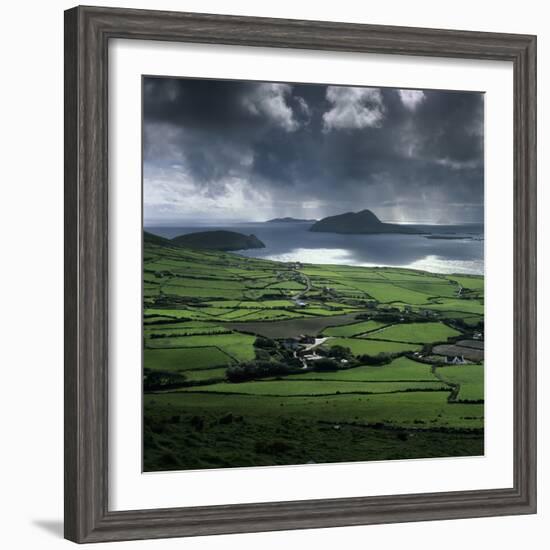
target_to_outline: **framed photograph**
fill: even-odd
[[[536,40],[534,36],[106,8],[76,7],[65,14],[65,536],[79,543],[534,513],[536,509]]]

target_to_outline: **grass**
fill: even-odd
[[[182,321],[180,320],[154,316],[154,317],[145,319],[144,328],[145,333],[158,330],[172,329],[185,330],[219,328],[219,324],[206,321]]]
[[[211,369],[195,370],[189,370],[185,371],[185,376],[187,380],[192,381],[199,381],[203,382],[207,380],[225,379],[226,368],[209,368]]]
[[[360,280],[353,280],[350,284],[353,288],[361,291],[367,294],[374,299],[381,303],[389,303],[398,301],[410,304],[424,304],[428,303],[428,296],[422,293],[407,289],[407,288],[393,284],[389,282],[364,282]]]
[[[286,379],[301,379],[324,380],[347,381],[361,382],[400,381],[433,381],[436,379],[432,372],[432,368],[430,365],[416,362],[404,357],[399,357],[387,365],[379,366],[363,366],[341,370],[334,372],[310,372],[302,374],[290,375]]]
[[[427,295],[431,297],[456,297],[458,292],[458,286],[449,282],[432,282],[419,280],[421,281],[409,281],[396,283],[396,286]]]
[[[408,351],[417,351],[421,349],[421,346],[406,343],[371,340],[352,338],[343,338],[338,337],[334,338],[330,338],[323,346],[328,349],[333,346],[342,346],[350,349],[353,355],[377,355],[381,353],[398,353]]]
[[[323,331],[323,335],[328,336],[332,336],[351,337],[379,329],[387,325],[385,323],[374,321],[365,321],[336,327],[329,327]]]
[[[195,277],[181,277],[181,276],[171,280],[171,285],[181,287],[181,288],[217,290],[235,290],[244,291],[246,287],[240,280],[226,279],[210,279]],[[216,285],[212,285],[214,281]]]
[[[439,322],[428,322],[426,323],[415,323],[397,324],[382,328],[376,332],[365,335],[365,338],[387,340],[412,343],[423,343],[446,342],[449,337],[460,336],[460,332]]]
[[[315,335],[320,334],[326,327],[349,323],[355,321],[355,314],[344,314],[344,315],[328,317],[308,317],[296,318],[285,320],[276,320],[269,322],[254,322],[248,317],[239,319],[241,322],[227,324],[232,329],[256,334],[271,338],[285,338],[295,336],[298,334],[306,334]]]
[[[238,317],[234,317],[235,320],[252,321],[264,321],[299,318],[304,316],[304,314],[299,312],[275,309],[261,309],[254,311],[248,311],[242,310],[243,314]]]
[[[157,403],[151,406],[146,405],[144,423],[144,471],[173,470],[265,466],[292,464],[346,462],[387,459],[405,459],[452,456],[478,456],[483,454],[483,438],[477,433],[462,432],[410,431],[406,429],[383,429],[350,424],[329,424],[308,419],[283,416],[264,417],[251,414],[245,416],[233,413],[225,409],[194,409]]]
[[[437,311],[452,311],[483,315],[484,311],[484,306],[479,300],[459,299],[454,300],[451,299],[447,300],[440,300],[439,303],[432,303],[426,309]]]
[[[216,288],[216,284],[206,288],[194,287],[188,287],[171,284],[165,284],[161,287],[165,294],[181,297],[203,298],[210,299],[215,297],[231,299],[243,298],[243,291],[232,289],[224,289]]]
[[[178,320],[176,319],[195,320],[208,320],[208,316],[202,311],[198,311],[192,308],[188,307],[184,309],[145,308],[144,313],[149,316],[160,316],[171,319]]]
[[[281,380],[257,381],[238,383],[226,383],[214,384],[202,387],[194,387],[184,388],[179,391],[218,393],[229,393],[274,396],[305,396],[314,395],[318,396],[342,394],[358,394],[387,393],[420,390],[442,390],[449,389],[449,386],[434,378],[433,381],[419,382],[414,381],[398,382],[357,382],[326,380],[302,380],[296,378]]]
[[[262,301],[243,301],[239,304],[238,308],[252,308],[261,309],[284,308],[290,308],[295,307],[294,301],[286,300],[264,300]]]
[[[305,285],[296,281],[284,281],[286,282],[281,282],[269,285],[270,290],[271,289],[275,289],[296,290],[301,290],[305,289]]]
[[[253,343],[255,339],[253,336],[237,333],[224,334],[204,335],[178,337],[170,337],[148,340],[148,346],[153,349],[164,348],[191,348],[214,347],[219,349],[237,360],[246,361],[253,359],[254,357]]]
[[[457,403],[449,405],[448,401],[449,391],[433,391],[431,392],[406,392],[387,394],[364,395],[344,394],[328,396],[292,397],[286,396],[244,395],[225,392],[200,393],[184,392],[146,395],[144,405],[152,409],[169,405],[178,409],[183,413],[198,415],[208,413],[242,415],[248,417],[262,418],[266,423],[272,419],[282,417],[334,423],[381,424],[396,427],[443,427],[459,429],[481,428],[483,424],[483,405],[477,405]]]
[[[255,335],[278,339],[308,335],[330,337],[323,346],[327,350],[336,345],[350,348],[355,356],[419,351],[423,344],[442,342],[460,333],[440,322],[387,324],[378,321],[357,319],[357,314],[399,308],[399,315],[407,318],[407,307],[437,311],[439,318],[460,319],[476,325],[483,320],[483,277],[433,275],[418,270],[330,265],[305,265],[296,269],[284,263],[248,258],[236,254],[179,249],[146,243],[144,253],[144,368],[162,373],[183,373],[189,386],[174,386],[169,392],[144,394],[144,463],[146,471],[322,462],[395,459],[446,456],[475,456],[483,453],[483,366],[473,365],[436,368],[401,356],[383,366],[358,366],[331,372],[305,372],[277,378],[234,383],[225,381],[227,367],[256,359]],[[293,298],[306,287],[307,277],[312,288],[300,298],[307,304],[299,308]],[[286,361],[280,347],[274,359]],[[458,296],[459,285],[464,289],[462,298]]]
[[[429,282],[436,283],[445,282],[445,279],[441,276],[434,274],[432,274],[422,271],[403,268],[374,268],[375,272],[382,278],[395,283],[410,282]]]
[[[223,366],[227,366],[234,363],[233,359],[218,348],[209,346],[210,347],[179,349],[158,349],[152,350],[148,349],[144,350],[144,367],[156,371],[185,371],[195,369],[203,369]]]
[[[198,327],[178,327],[180,326],[168,327],[162,324],[155,326],[144,328],[144,333],[146,337],[153,338],[172,336],[183,336],[215,334],[228,333],[228,328],[219,325]]]
[[[441,367],[436,370],[438,376],[442,381],[446,381],[455,384],[459,385],[459,391],[456,397],[456,401],[482,401],[484,398],[484,369],[483,365],[468,365],[450,366]]]
[[[454,281],[460,285],[464,288],[472,290],[483,291],[484,289],[484,278],[479,276],[463,276],[454,275],[446,277],[450,280]]]

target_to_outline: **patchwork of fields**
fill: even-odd
[[[284,263],[244,257],[231,253],[197,251],[144,241],[144,463],[145,471],[406,458],[478,455],[483,453],[483,363],[449,364],[451,357],[436,354],[433,349],[462,349],[453,343],[466,340],[483,351],[483,277],[440,275],[412,270]]]

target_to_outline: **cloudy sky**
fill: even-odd
[[[290,84],[146,77],[143,82],[144,128],[144,218],[146,226],[160,223],[184,225],[199,222],[259,221],[282,216],[313,218],[370,208],[384,221],[437,223],[478,222],[483,221],[483,95],[478,93],[335,86],[311,84]]]

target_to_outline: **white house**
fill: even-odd
[[[465,361],[464,356],[460,355],[462,356],[446,356],[445,358],[445,362],[451,364],[466,364],[466,359]]]

